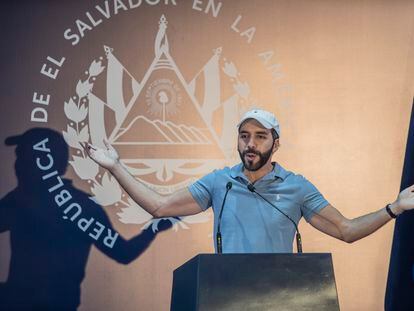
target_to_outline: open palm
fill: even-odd
[[[89,156],[94,161],[101,166],[109,170],[119,163],[119,156],[116,150],[106,141],[104,141],[105,147],[107,148],[100,148],[92,145],[88,143],[83,143],[82,145],[85,151]]]
[[[409,210],[414,209],[414,185],[413,185],[409,187],[408,187],[402,191],[401,192],[398,197],[397,200],[400,207],[404,210]]]

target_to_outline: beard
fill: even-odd
[[[249,171],[256,171],[263,167],[267,162],[271,156],[272,152],[273,146],[263,153],[253,149],[248,149],[242,152],[238,149],[238,152],[245,169]],[[258,156],[259,158],[258,162],[254,164],[255,163],[251,160],[246,160],[245,157],[247,153],[252,153]]]

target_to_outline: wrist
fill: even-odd
[[[114,165],[109,169],[110,173],[115,176],[124,169],[124,168],[119,160],[117,161],[116,161]]]
[[[403,213],[405,211],[398,205],[397,201],[394,202],[387,205],[389,212],[387,209],[387,211],[390,215],[392,218],[391,214],[397,216]],[[397,217],[392,217],[395,218]]]

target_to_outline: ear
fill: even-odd
[[[273,153],[277,151],[279,149],[280,145],[279,138],[278,138],[274,140],[273,147]]]

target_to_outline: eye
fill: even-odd
[[[249,135],[243,133],[238,136],[242,139],[246,139],[248,136]]]
[[[258,135],[258,138],[261,139],[265,139],[268,137],[265,135]]]

